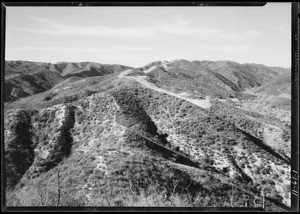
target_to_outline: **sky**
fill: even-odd
[[[123,7],[11,7],[6,7],[5,60],[23,60],[54,63],[59,62],[79,62],[88,61],[109,64],[120,64],[137,67],[143,66],[154,61],[169,61],[177,59],[196,60],[228,60],[240,63],[253,63],[271,66],[291,67],[291,3],[279,3],[273,2],[261,7]]]

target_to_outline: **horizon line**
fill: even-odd
[[[104,63],[96,61],[58,61],[54,62],[44,61],[23,60],[24,59],[6,59],[4,60],[5,62],[10,61],[21,61],[25,62],[42,63],[54,64],[65,63],[85,63],[83,62],[96,63],[110,65],[122,65],[130,67],[137,68],[143,67],[154,62],[160,61],[171,62],[175,61],[184,60],[191,62],[196,61],[200,61],[219,62],[233,62],[242,65],[251,64],[260,65],[268,67],[277,67],[287,69],[291,69],[292,65],[289,67],[282,66],[276,65],[266,65],[266,64],[250,62],[242,63],[235,61],[227,59],[217,60],[209,60],[205,59],[201,60],[189,60],[182,58],[181,59],[177,58],[178,59],[170,60],[155,60],[145,64],[146,65],[140,66],[134,66],[125,64],[113,63]]]

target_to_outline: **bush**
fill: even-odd
[[[275,185],[275,182],[273,180],[269,180],[269,184],[271,185]]]

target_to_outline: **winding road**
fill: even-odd
[[[211,105],[209,97],[205,96],[207,97],[204,99],[195,99],[189,98],[187,97],[191,94],[185,93],[183,93],[177,94],[161,88],[157,86],[153,83],[149,82],[147,76],[126,76],[132,72],[131,68],[130,70],[126,70],[118,75],[119,78],[125,78],[132,79],[138,82],[142,85],[150,89],[167,94],[171,96],[179,98],[189,102],[202,108],[204,108],[206,109],[211,107]]]

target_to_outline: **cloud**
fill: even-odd
[[[125,39],[155,39],[164,34],[201,38],[205,38],[210,39],[210,38],[223,39],[237,41],[241,40],[243,36],[236,32],[231,30],[211,27],[199,26],[196,27],[192,25],[190,20],[184,19],[178,16],[174,22],[166,23],[161,23],[148,26],[115,27],[102,25],[92,26],[79,26],[64,24],[50,20],[38,18],[30,16],[29,19],[33,20],[38,25],[34,28],[14,28],[12,27],[7,29],[16,30],[40,34],[52,35],[69,36],[103,37]]]
[[[262,32],[260,31],[246,31],[246,34],[252,36],[258,36],[262,34]]]
[[[281,32],[284,33],[290,33],[291,31],[291,27],[287,25],[283,24],[280,24],[275,27],[276,30]]]
[[[246,39],[243,33],[238,32],[234,29],[219,28],[208,26],[202,25],[196,27],[192,25],[190,20],[184,19],[181,17],[177,16],[177,20],[175,22],[171,23],[164,23],[156,26],[156,29],[159,29],[161,33],[162,32],[175,35],[192,37],[204,39],[221,39],[231,41],[241,41]],[[199,23],[196,24],[199,25]]]
[[[18,53],[27,52],[34,53],[34,58],[28,59],[27,57],[26,60],[37,61],[57,62],[64,61],[68,62],[83,61],[90,61],[101,62],[110,64],[119,63],[117,64],[136,65],[141,66],[146,63],[148,58],[147,55],[152,56],[151,51],[157,50],[157,47],[147,46],[116,46],[109,48],[100,48],[96,47],[92,48],[79,47],[59,46],[27,46],[23,47],[18,47],[13,50]],[[43,57],[51,56],[51,60],[40,59],[39,56],[45,56]],[[9,56],[8,58],[14,59],[16,57]],[[43,52],[43,54],[38,54],[34,52]],[[6,54],[6,58],[7,56],[10,54]]]
[[[173,23],[165,23],[158,25],[156,25],[156,29],[159,31],[166,33],[177,35],[188,36],[205,37],[214,35],[218,33],[221,33],[225,31],[224,29],[215,28],[199,27],[193,27],[190,25],[190,21],[177,16],[177,20]]]
[[[98,25],[100,26],[79,26],[63,24],[49,20],[43,19],[38,18],[30,16],[29,18],[35,22],[43,24],[43,26],[38,28],[7,28],[9,29],[41,34],[54,35],[77,36],[96,36],[103,37],[131,39],[140,38],[155,38],[155,29],[148,27],[141,27],[143,26],[135,27],[126,27],[116,28],[108,26]]]
[[[208,45],[202,45],[197,47],[202,50],[206,50],[218,52],[235,53],[241,53],[249,50],[250,48],[251,50],[251,46],[246,45],[234,46],[224,46]]]
[[[39,47],[33,46],[28,47],[24,46],[26,47],[18,47],[17,49],[20,51],[42,51],[61,52],[68,52],[87,53],[102,53],[109,54],[107,53],[132,52],[146,52],[153,51],[157,49],[157,47],[147,46],[120,46],[115,46],[108,48],[100,48],[95,47],[91,48],[71,47],[63,46],[37,46]]]
[[[51,28],[53,29],[47,28],[36,29],[14,28],[10,28],[13,30],[19,30],[34,33],[53,35],[77,36],[97,36],[101,37],[120,38],[128,39],[143,38],[154,38],[155,36],[153,30],[150,28],[140,27],[142,28],[114,28],[105,26],[101,26],[79,27],[75,27],[71,26],[59,27],[58,26],[55,28]]]

